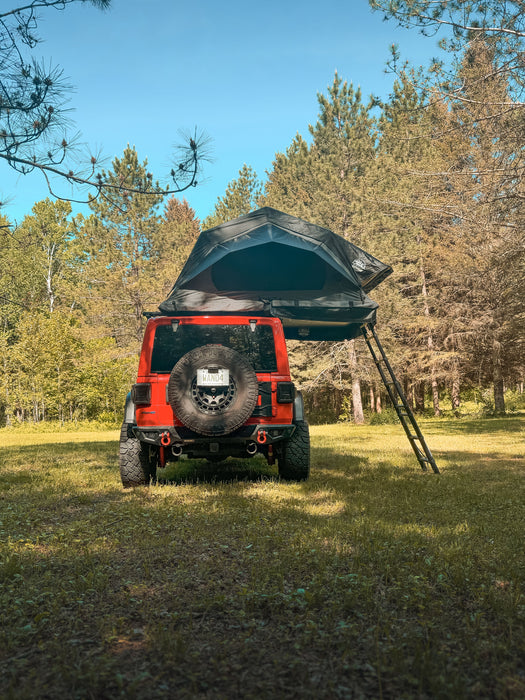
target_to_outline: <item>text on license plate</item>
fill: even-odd
[[[206,387],[221,386],[229,386],[229,369],[219,369],[216,371],[210,371],[206,369],[197,369],[197,385]]]

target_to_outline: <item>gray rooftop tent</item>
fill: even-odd
[[[159,305],[161,313],[171,315],[212,314],[267,315],[282,319],[286,338],[312,340],[344,340],[363,335],[392,402],[422,469],[426,471],[428,463],[435,473],[439,470],[418,426],[410,406],[387,358],[374,327],[377,304],[366,295],[393,271],[391,267],[329,230],[271,208],[265,207],[201,233],[167,299]]]
[[[374,322],[377,304],[366,295],[393,271],[391,267],[329,230],[269,207],[265,207],[201,233],[181,273],[167,298],[158,308],[165,314],[249,314],[274,316],[282,320],[286,337],[309,340],[342,340],[360,335],[362,324]]]

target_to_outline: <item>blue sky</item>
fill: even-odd
[[[416,64],[425,64],[437,52],[436,41],[397,27],[394,22],[382,22],[382,14],[370,12],[367,0],[333,0],[329,3],[289,0],[271,0],[258,4],[236,1],[220,3],[204,0],[183,3],[167,0],[113,0],[111,10],[102,13],[88,4],[73,5],[63,12],[48,9],[41,17],[39,54],[61,67],[75,89],[71,98],[72,118],[83,142],[104,155],[106,169],[115,156],[120,156],[128,143],[135,146],[141,160],[148,159],[150,169],[159,180],[170,170],[173,145],[180,141],[179,130],[204,130],[213,140],[213,162],[205,166],[204,181],[184,195],[201,219],[211,212],[217,199],[245,162],[253,167],[262,179],[276,152],[285,150],[297,132],[307,135],[308,125],[317,118],[317,93],[325,91],[336,70],[346,80],[360,86],[365,96],[371,93],[387,96],[394,78],[384,72],[390,44],[399,43],[403,57]],[[38,174],[21,177],[0,163],[0,196],[10,202],[3,212],[11,219],[21,220],[35,202],[47,196],[46,186]]]

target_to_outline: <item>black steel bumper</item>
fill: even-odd
[[[281,425],[269,424],[245,425],[231,434],[220,436],[204,436],[183,427],[164,426],[166,427],[146,427],[130,426],[130,432],[142,442],[152,445],[168,447],[182,447],[183,452],[229,452],[234,445],[244,449],[248,444],[253,443],[261,447],[265,445],[271,445],[290,438],[295,430],[295,425],[291,424]]]

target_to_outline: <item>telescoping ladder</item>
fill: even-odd
[[[416,421],[414,414],[387,358],[373,325],[367,323],[362,326],[362,333],[394,407],[420,465],[423,471],[427,471],[427,466],[429,463],[434,473],[440,473],[433,456]],[[376,348],[374,350],[373,342],[374,340]]]

